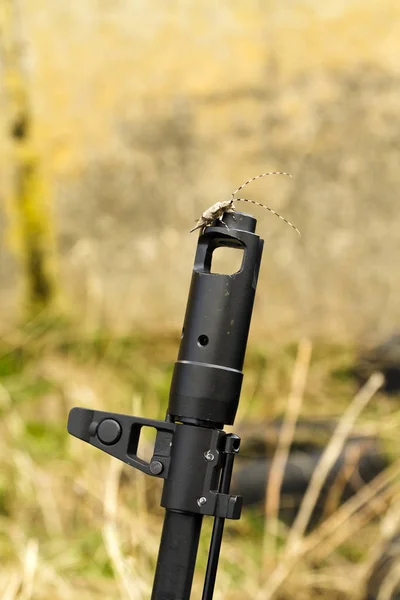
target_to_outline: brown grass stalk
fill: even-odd
[[[391,477],[384,477],[383,473],[374,480],[375,486],[371,484],[362,489],[314,532],[309,537],[304,537],[305,530],[326,477],[337,458],[350,431],[357,417],[383,383],[383,376],[378,373],[374,373],[354,398],[349,407],[340,420],[313,476],[288,539],[285,550],[281,560],[272,572],[265,585],[260,588],[255,600],[268,600],[274,596],[276,592],[292,571],[295,566],[304,555],[310,552],[321,542],[327,532],[332,533],[349,519],[351,515],[388,484],[393,477],[397,476],[399,472],[397,463],[385,471],[385,474],[390,473]]]
[[[284,419],[280,431],[276,450],[272,462],[268,480],[265,505],[265,521],[263,561],[264,566],[271,557],[276,558],[279,521],[279,507],[281,487],[290,449],[294,435],[298,418],[301,410],[302,401],[308,373],[312,349],[312,342],[308,339],[302,339],[299,344],[297,356],[293,372],[291,389],[288,399]]]
[[[400,461],[397,461],[394,465],[375,478],[371,484],[367,485],[362,489],[352,498],[345,503],[329,518],[304,540],[303,551],[310,552],[319,547],[318,554],[319,558],[324,558],[367,522],[378,515],[377,511],[371,509],[370,503],[379,493],[381,502],[380,514],[383,513],[388,503],[399,491],[397,486],[388,487],[393,480],[400,475]]]
[[[117,529],[116,519],[117,515],[119,478],[122,468],[122,462],[112,459],[110,463],[109,473],[106,481],[104,497],[104,505],[105,521],[102,532],[107,553],[112,563],[121,592],[121,598],[129,600],[144,600],[145,597],[142,592],[144,592],[140,577],[133,577],[132,574],[133,567],[132,563],[128,566],[122,552]]]
[[[289,534],[287,542],[287,552],[292,553],[300,541],[304,534],[324,483],[329,473],[336,461],[355,422],[359,415],[383,384],[385,379],[381,373],[374,373],[356,395],[346,411],[341,418],[327,446],[324,451],[317,467],[312,475],[310,483],[305,494],[298,513]]]
[[[394,564],[385,577],[379,589],[377,600],[392,600],[393,596],[393,593],[400,582],[400,558],[397,558]]]
[[[22,587],[19,600],[30,600],[33,596],[35,575],[37,570],[38,562],[38,541],[35,539],[30,539],[27,543],[23,558],[23,566]]]
[[[1,597],[1,600],[16,600],[21,584],[21,576],[18,572],[13,572],[10,578],[3,594]]]
[[[312,534],[302,539],[299,545],[289,554],[283,555],[281,560],[257,595],[255,600],[268,600],[274,596],[276,592],[292,572],[302,558],[313,553],[322,542],[327,541],[326,547],[318,550],[318,558],[321,559],[331,552],[369,521],[375,515],[366,504],[376,495],[382,492],[394,479],[400,475],[400,460],[375,478],[372,484],[361,490],[357,494],[338,509],[335,514],[317,528]],[[393,489],[385,490],[386,498],[391,497],[394,493]],[[356,511],[360,511],[355,518]],[[339,530],[339,535],[334,536]]]
[[[363,585],[360,591],[360,596],[365,593],[365,587],[370,576],[374,568],[376,563],[383,554],[388,543],[398,530],[400,522],[400,498],[396,498],[391,503],[390,507],[386,512],[379,525],[379,537],[370,549],[368,556],[361,567],[361,573],[360,580]]]

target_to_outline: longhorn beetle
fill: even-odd
[[[251,203],[257,205],[266,209],[284,221],[294,229],[300,235],[300,231],[291,223],[272,209],[258,202],[243,198],[234,198],[235,194],[249,184],[257,179],[270,175],[286,175],[290,177],[292,176],[288,173],[284,172],[266,172],[250,179],[237,188],[232,194],[230,199],[228,200],[217,202],[205,211],[198,220],[196,225],[190,232],[200,229],[202,234],[207,227],[213,225],[218,219],[227,227],[223,220],[224,213],[232,213],[236,210],[233,203],[236,201],[241,201]]]

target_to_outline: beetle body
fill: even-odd
[[[212,225],[219,219],[223,223],[222,217],[225,213],[230,212],[234,212],[235,208],[233,203],[235,199],[229,199],[231,200],[221,201],[216,203],[209,208],[205,211],[197,222],[196,226],[189,231],[192,232],[198,229],[202,229],[202,234],[205,228]]]

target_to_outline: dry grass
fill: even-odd
[[[106,336],[92,340],[76,339],[71,331],[46,330],[13,333],[14,344],[3,341],[0,356],[1,385],[0,390],[0,551],[3,569],[0,578],[1,600],[41,600],[79,597],[83,600],[102,598],[145,600],[149,598],[162,524],[159,482],[147,478],[66,434],[67,412],[76,405],[163,418],[172,367],[179,339],[164,337],[163,343],[144,338],[114,340]],[[390,448],[395,440],[399,416],[395,403],[376,393],[381,381],[375,378],[351,401],[355,385],[342,374],[335,376],[350,350],[314,344],[312,358],[310,343],[305,341],[296,347],[249,350],[240,418],[263,416],[263,404],[274,395],[277,401],[270,413],[285,409],[285,395],[291,398],[286,415],[286,433],[279,445],[280,461],[289,448],[292,428],[303,397],[302,415],[316,414],[312,388],[318,390],[319,415],[343,415],[317,471],[293,531],[267,524],[263,533],[263,517],[247,510],[239,522],[227,523],[215,595],[216,600],[293,597],[312,598],[320,596],[356,600],[377,553],[400,519],[399,461],[395,458],[391,466],[310,532],[303,531],[316,492],[326,474],[326,465],[331,462],[360,414],[363,429],[380,431]],[[207,519],[200,547],[192,597],[201,596],[211,525]],[[398,573],[394,567],[381,590],[384,600],[397,581]],[[268,368],[260,358],[268,356]],[[320,394],[323,380],[327,387]]]
[[[271,466],[266,496],[265,513],[265,541],[272,540],[273,547],[269,544],[265,544],[264,554],[265,558],[264,562],[270,561],[272,555],[276,554],[276,547],[279,525],[278,517],[279,513],[280,492],[283,478],[300,411],[310,362],[312,346],[310,340],[305,339],[300,343],[297,357],[293,373],[292,388],[288,398],[285,412],[285,416],[280,433],[276,449]]]

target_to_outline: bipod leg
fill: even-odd
[[[225,519],[221,517],[215,517],[214,522],[208,560],[202,598],[202,600],[212,600],[214,590],[224,527]],[[238,453],[240,445],[240,438],[235,434],[227,434],[226,439],[226,445],[224,450],[225,456],[225,460],[221,475],[221,480],[219,489],[219,493],[228,494],[229,492],[235,455]]]

